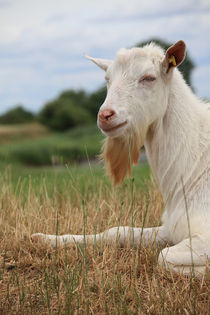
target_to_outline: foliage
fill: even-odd
[[[186,82],[193,88],[191,80],[192,76],[192,72],[195,66],[195,65],[190,56],[189,55],[188,51],[185,58],[185,59],[181,65],[180,64],[179,69],[182,73],[184,77]],[[142,47],[147,44],[152,42],[158,45],[164,49],[166,51],[173,43],[168,42],[158,38],[151,38],[150,40],[144,41],[136,45],[138,47]]]
[[[39,114],[38,118],[40,122],[52,129],[59,131],[63,131],[76,126],[79,125],[92,123],[94,120],[91,114],[85,106],[84,97],[79,96],[84,93],[81,91],[78,93],[75,91],[70,90],[63,93],[56,99],[46,104]]]
[[[71,162],[87,160],[87,156],[91,159],[96,157],[99,154],[101,145],[102,135],[95,124],[93,125],[76,127],[63,133],[54,133],[37,138],[25,140],[14,142],[12,147],[10,143],[2,143],[0,149],[0,160],[3,161],[18,162],[22,164],[36,166],[68,163]]]
[[[20,105],[10,110],[4,114],[0,116],[0,124],[17,124],[28,123],[34,120],[34,114],[29,111],[25,109]]]
[[[86,125],[96,121],[97,112],[100,106],[103,102],[105,98],[107,88],[103,87],[95,92],[88,94],[82,90],[77,91],[71,90],[67,90],[63,92],[54,100],[46,104],[39,114],[38,119],[41,123],[47,126],[53,130],[60,131],[64,131],[79,125]]]

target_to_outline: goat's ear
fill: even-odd
[[[86,54],[83,55],[87,58],[87,59],[92,61],[93,62],[98,66],[105,71],[106,71],[109,66],[114,62],[111,60],[96,58],[91,57]]]
[[[168,48],[168,49],[166,52],[165,57],[162,64],[165,73],[169,73],[171,69],[172,69],[175,67],[180,65],[183,61],[185,57],[186,51],[186,46],[184,41],[180,40],[172,46]]]

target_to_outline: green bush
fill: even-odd
[[[13,109],[10,110],[4,114],[0,116],[0,124],[17,124],[28,123],[33,121],[35,117],[31,112],[26,110],[21,106],[18,106]]]
[[[31,143],[32,142],[25,144],[17,146],[11,149],[10,154],[11,159],[23,164],[36,166],[47,165],[51,164],[51,158],[53,154],[53,147],[48,145],[48,146],[44,143],[37,143],[39,142]]]
[[[43,124],[53,130],[60,131],[64,131],[79,125],[87,125],[92,123],[96,121],[96,117],[101,104],[104,102],[106,95],[106,87],[103,87],[94,92],[88,95],[85,91],[81,90],[78,91],[70,90],[65,91],[59,95],[56,99],[46,104],[41,111],[38,116],[38,120]]]
[[[56,100],[52,101],[45,105],[45,106],[41,111],[38,117],[39,121],[53,130],[62,131],[72,128],[78,125],[84,125],[92,123],[94,121],[94,117],[85,105],[84,102],[85,97],[83,96],[82,92],[78,92],[77,98],[76,95],[77,93],[72,91],[66,91],[59,96]],[[81,93],[81,99],[78,98]]]

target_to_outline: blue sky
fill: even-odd
[[[53,0],[0,0],[0,114],[20,103],[26,108],[35,112],[39,111],[46,102],[54,98],[65,89],[73,88],[77,89],[82,88],[88,91],[94,91],[104,83],[104,74],[98,68],[83,57],[84,52],[94,57],[113,58],[119,48],[132,46],[139,42],[155,36],[172,42],[182,39],[186,42],[189,53],[196,65],[193,75],[193,82],[197,95],[201,97],[210,98],[210,0],[179,0],[173,1],[163,0]]]

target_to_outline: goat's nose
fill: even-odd
[[[99,111],[99,120],[103,122],[111,120],[116,114],[114,110],[110,109],[106,109]]]

